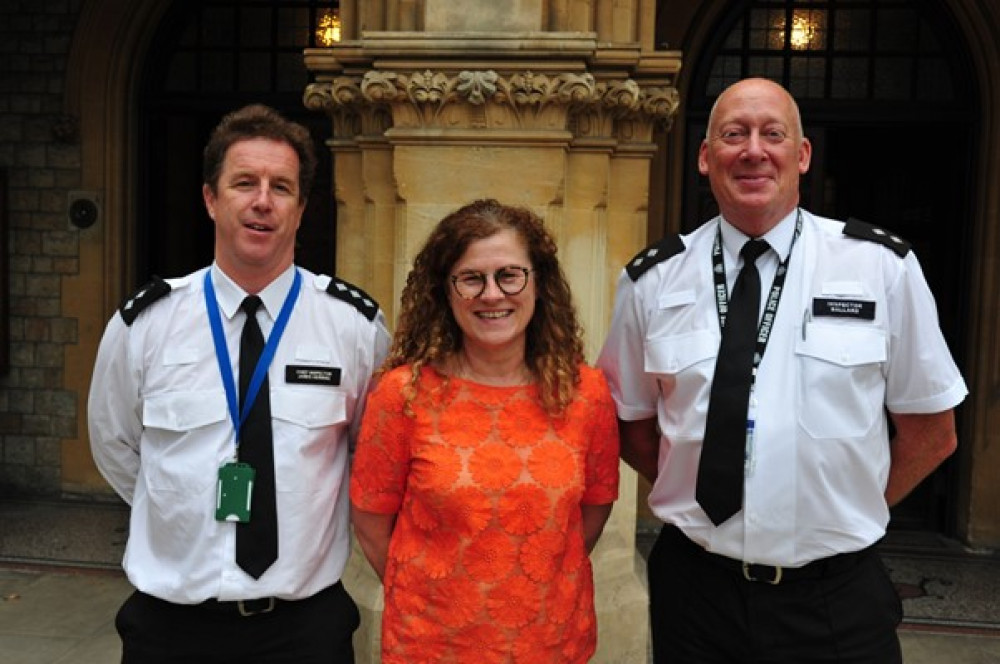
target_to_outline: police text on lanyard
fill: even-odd
[[[755,456],[753,452],[755,423],[756,399],[754,393],[757,370],[767,346],[780,299],[782,294],[791,254],[802,227],[802,214],[800,208],[797,212],[795,229],[787,257],[779,264],[774,277],[763,315],[759,324],[751,375],[749,411],[747,415],[747,441],[745,474],[752,474]],[[712,255],[717,311],[721,331],[725,326],[729,303],[728,291],[722,246],[721,224],[713,245]]]

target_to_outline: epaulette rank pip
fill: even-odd
[[[126,325],[130,326],[142,311],[154,302],[167,294],[171,291],[171,286],[160,277],[154,276],[151,281],[146,284],[124,302],[119,308],[119,312]]]
[[[886,246],[902,258],[908,254],[911,248],[911,244],[894,233],[854,218],[849,218],[845,223],[843,234],[853,238],[871,241]]]
[[[379,310],[379,306],[377,302],[363,290],[352,284],[333,276],[326,290],[328,294],[353,306],[369,321],[374,321]]]
[[[627,273],[633,282],[637,281],[644,273],[657,264],[671,257],[683,252],[686,248],[679,235],[668,235],[656,243],[645,248],[629,261],[625,268]]]

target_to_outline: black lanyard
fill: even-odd
[[[767,346],[786,278],[788,265],[794,246],[802,228],[802,216],[800,208],[797,213],[795,229],[787,257],[779,265],[775,274],[762,318],[759,325],[753,364],[753,374],[754,378]],[[725,325],[729,299],[723,253],[720,221],[712,252],[713,270],[715,286],[717,310],[721,330]]]

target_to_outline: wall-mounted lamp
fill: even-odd
[[[327,9],[322,11],[318,17],[316,35],[318,45],[330,47],[341,40],[341,22],[338,9]]]
[[[794,50],[803,50],[820,49],[825,46],[825,39],[824,30],[826,17],[824,11],[807,10],[805,11],[797,11],[793,14],[789,38],[790,47]]]

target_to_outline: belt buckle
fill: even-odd
[[[276,601],[274,597],[262,598],[266,599],[267,603],[265,607],[258,610],[248,609],[246,605],[247,603],[261,601],[259,600],[241,600],[237,601],[237,607],[241,616],[246,617],[258,614],[268,613],[274,610],[276,605]]]
[[[765,582],[771,585],[777,585],[781,582],[783,574],[783,570],[781,566],[773,566],[774,576],[770,579],[762,579],[757,577],[751,573],[751,564],[744,561],[742,564],[742,570],[744,578],[748,581],[756,582],[761,581]]]

